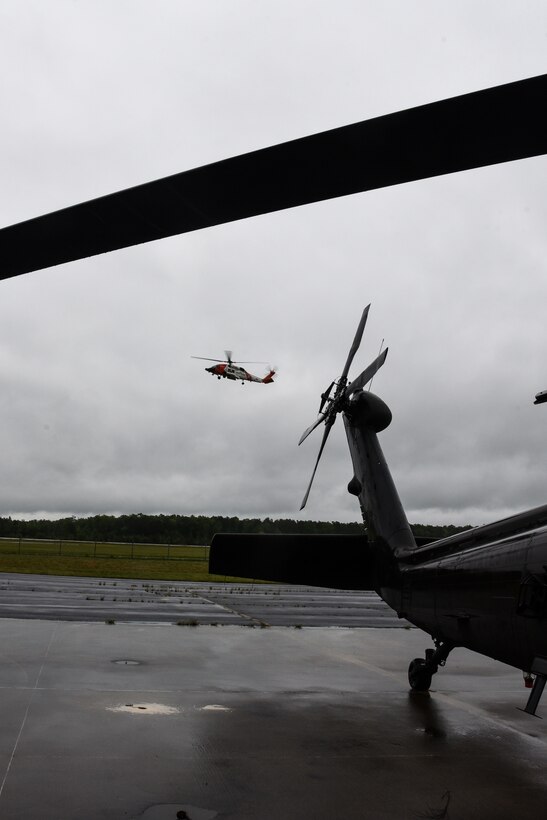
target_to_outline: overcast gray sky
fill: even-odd
[[[547,387],[547,235],[546,158],[542,157],[348,197],[189,234],[0,282],[0,515],[21,516],[138,512],[296,517],[320,445],[321,429],[297,448],[300,433],[314,420],[321,391],[340,374],[363,307],[373,302],[368,327],[352,371],[354,376],[376,355],[383,336],[391,351],[373,389],[389,403],[395,420],[380,439],[411,522],[477,524],[547,501],[547,408],[532,406],[534,393]],[[3,0],[0,6],[1,226],[85,200],[247,151],[420,104],[544,73],[547,69],[547,5],[541,0],[386,1],[258,0],[48,0]],[[330,438],[303,518],[357,521],[358,505],[345,489],[353,471],[341,420]],[[227,348],[239,359],[265,360],[280,367],[278,380],[269,386],[215,380],[190,355],[222,358]]]

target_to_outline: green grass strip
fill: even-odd
[[[203,561],[179,560],[166,560],[130,558],[126,559],[112,558],[94,558],[45,555],[0,555],[0,572],[83,577],[145,579],[181,581],[195,581],[252,583],[251,579],[245,579],[214,575],[207,573],[207,563]]]

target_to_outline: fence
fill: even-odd
[[[207,562],[209,555],[209,547],[200,545],[160,544],[150,544],[114,542],[86,541],[79,541],[59,539],[36,539],[0,537],[0,555],[4,554],[56,556],[96,558],[138,559],[143,560],[168,560],[202,562]]]

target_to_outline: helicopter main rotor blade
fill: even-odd
[[[219,360],[215,358],[204,357],[194,356],[190,356],[191,358],[216,362],[223,363],[227,360]]]
[[[317,469],[320,460],[327,440],[335,420],[336,416],[332,416],[328,417],[324,433],[319,452],[307,490],[301,504],[300,511],[305,507],[308,499]]]
[[[479,167],[516,160],[547,153],[547,131],[544,124],[547,74],[455,97],[301,138],[193,169],[53,212],[0,230],[0,278],[6,278],[102,253],[224,223],[328,199]]]
[[[370,309],[370,303],[363,311],[354,339],[347,358],[345,366],[339,381],[342,387],[345,386],[345,381],[354,357],[360,345]]]
[[[390,348],[387,348],[348,386],[344,392],[345,397],[347,398],[356,391],[363,388],[374,376],[384,363],[387,356],[388,350]]]

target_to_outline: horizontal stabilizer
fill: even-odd
[[[365,535],[315,534],[215,534],[211,544],[209,560],[209,573],[253,579],[332,588],[370,590],[374,589],[374,560]]]

